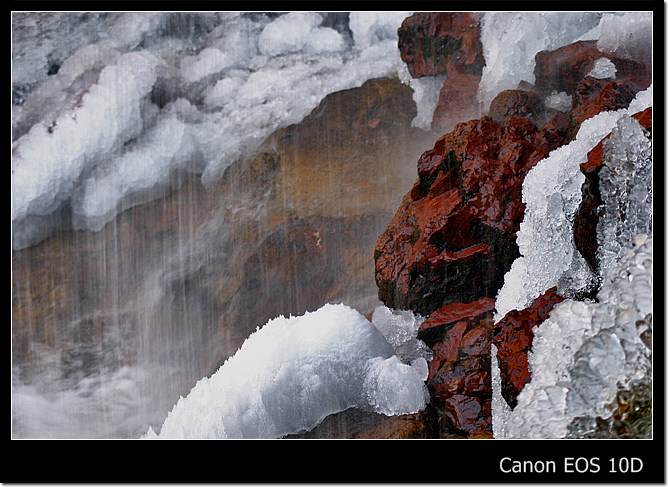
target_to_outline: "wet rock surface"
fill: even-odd
[[[515,236],[523,216],[524,207],[520,197],[524,175],[563,140],[552,128],[540,129],[527,117],[511,118],[501,125],[488,117],[456,125],[455,131],[441,137],[432,149],[422,154],[418,162],[418,180],[404,199],[391,223],[378,240],[375,251],[376,275],[380,299],[391,308],[409,309],[426,316],[449,302],[469,302],[484,297],[494,297],[510,264],[518,255]]]
[[[163,363],[166,385],[162,405],[153,403],[152,408],[164,407],[165,415],[181,394],[185,396],[197,380],[214,372],[258,326],[281,314],[300,314],[329,302],[345,302],[368,314],[377,304],[373,271],[373,250],[377,236],[389,221],[402,193],[409,189],[416,170],[404,161],[415,159],[434,136],[409,126],[416,112],[410,89],[394,78],[368,81],[364,86],[330,95],[302,122],[280,130],[268,137],[257,151],[233,164],[216,187],[207,191],[195,177],[161,199],[122,212],[99,232],[71,231],[58,233],[37,245],[12,253],[12,311],[14,356],[41,363],[31,364],[34,371],[49,369],[62,377],[89,376],[144,360],[159,368]],[[143,339],[123,341],[120,332]],[[74,351],[88,341],[97,345]],[[163,379],[154,378],[157,387]]]
[[[411,75],[415,78],[449,72],[453,67],[472,74],[480,74],[484,63],[480,38],[480,14],[468,12],[418,12],[407,18],[402,24],[398,31],[398,45],[402,59],[406,64]],[[452,66],[449,70],[448,65]]]
[[[533,329],[541,324],[548,316],[553,307],[565,299],[557,294],[557,290],[554,286],[537,299],[528,307],[520,311],[516,310],[511,311],[498,322],[494,328],[492,343],[497,347],[497,356],[501,378],[502,395],[512,409],[517,403],[517,396],[522,389],[531,379],[531,372],[527,355],[531,351],[534,335]]]

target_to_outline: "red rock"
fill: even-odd
[[[424,335],[425,331],[439,327],[443,327],[462,320],[471,320],[480,318],[494,311],[495,300],[490,298],[483,298],[471,303],[451,303],[433,312],[420,326],[418,332],[418,336]]]
[[[478,98],[478,89],[481,76],[476,74],[461,73],[453,69],[449,69],[447,78],[440,89],[438,102],[433,114],[432,125],[432,129],[440,133],[451,131],[457,123],[467,121],[481,116],[481,110]]]
[[[484,297],[491,298],[502,284],[503,276],[518,253],[514,238],[523,218],[524,206],[521,197],[521,188],[524,176],[535,164],[565,140],[563,134],[565,122],[546,124],[540,130],[530,118],[522,117],[511,118],[501,124],[487,117],[456,125],[454,130],[437,140],[432,149],[424,152],[418,161],[418,181],[404,198],[400,207],[384,233],[378,239],[375,252],[376,276],[380,298],[388,307],[413,310],[426,316],[450,302],[472,302]]]
[[[594,116],[603,111],[610,111],[628,107],[630,103],[638,92],[647,88],[650,84],[650,80],[643,80],[635,78],[628,78],[612,81],[599,80],[595,78],[587,77],[579,84],[575,94],[577,107],[571,112],[576,127],[579,127],[583,121]]]
[[[597,41],[579,41],[552,51],[542,51],[536,54],[536,64],[534,70],[535,84],[538,89],[548,93],[552,91],[563,92],[573,95],[579,84],[591,70],[597,60],[604,57],[610,59],[616,67],[616,78],[623,78],[629,76],[636,76],[640,78],[650,78],[650,72],[646,66],[639,62],[600,52],[596,46]]]
[[[491,398],[491,379],[490,352],[493,324],[494,299],[483,298],[472,303],[454,303],[447,305],[432,313],[420,327],[418,336],[431,347],[434,355],[430,363],[427,384],[432,394],[432,403],[445,422],[441,427],[441,436],[469,434],[477,430],[482,430],[490,424],[490,417],[484,417],[482,404]]]
[[[480,14],[468,12],[418,12],[405,19],[398,31],[398,45],[401,57],[406,64],[410,73],[413,78],[439,74],[445,72],[448,64],[452,64],[462,71],[480,75],[484,61],[480,36]]]
[[[491,400],[477,397],[473,397],[458,395],[454,395],[447,400],[441,428],[441,437],[452,437],[452,429],[465,433],[467,437],[471,438],[474,434],[479,438],[484,430],[487,435],[491,434]]]
[[[528,308],[519,311],[515,310],[511,311],[498,322],[495,328],[496,334],[491,342],[496,346],[502,385],[502,394],[508,404],[513,408],[517,405],[517,397],[522,389],[531,380],[531,373],[529,369],[528,354],[532,347],[533,339],[533,328],[540,325],[547,318],[555,305],[565,299],[556,292],[555,286],[534,300]]]
[[[504,90],[497,95],[490,104],[489,115],[495,122],[504,122],[510,118],[517,117],[536,117],[542,114],[545,109],[541,97],[536,93],[531,91],[517,90]]]

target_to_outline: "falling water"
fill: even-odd
[[[22,216],[13,217],[12,297],[13,385],[13,438],[134,438],[159,427],[180,396],[185,396],[198,379],[211,375],[256,328],[275,316],[305,313],[329,302],[345,302],[367,314],[378,304],[373,276],[373,244],[415,176],[412,162],[434,136],[409,125],[416,114],[408,87],[393,82],[371,86],[347,112],[335,101],[321,105],[307,122],[293,127],[330,92],[358,87],[371,77],[397,76],[398,54],[382,47],[396,44],[396,29],[406,13],[350,17],[346,14],[306,14],[267,30],[278,14],[68,14],[16,13],[13,18],[14,117],[13,216],[26,207]],[[369,118],[392,115],[395,125],[368,136],[355,128],[373,107],[374,92],[385,89],[399,90],[407,103],[400,107],[380,104]],[[311,22],[296,45],[287,33],[296,23]],[[337,113],[348,116],[356,110],[362,119],[327,127]],[[110,66],[118,66],[112,91],[103,91]],[[71,124],[96,115],[113,117],[92,120],[84,133]],[[22,196],[42,184],[48,188],[24,205]]]

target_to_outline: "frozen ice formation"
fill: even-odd
[[[533,296],[558,283],[565,295],[590,278],[598,278],[601,283],[596,302],[567,299],[555,307],[547,320],[534,330],[533,348],[529,355],[532,379],[518,396],[517,406],[511,411],[501,396],[499,371],[493,349],[493,425],[496,438],[564,438],[574,418],[607,418],[618,390],[635,380],[643,379],[651,370],[651,351],[640,337],[651,324],[652,304],[652,146],[641,125],[629,115],[651,106],[651,88],[638,94],[628,109],[602,113],[584,122],[575,141],[553,152],[527,175],[523,188],[527,208],[518,238],[522,255],[511,267],[497,301],[497,310],[501,318],[509,309],[523,309]],[[579,204],[580,186],[579,165],[589,150],[609,133],[604,143],[604,165],[599,174],[603,210],[597,228],[599,266],[598,277],[580,267],[580,277],[573,274],[573,263],[579,257],[570,240],[572,233],[572,206]]]
[[[501,398],[498,367],[493,367],[494,394],[493,411],[495,438],[565,438],[568,432],[568,425],[577,417],[607,417],[619,387],[624,387],[634,380],[643,378],[651,369],[651,352],[639,337],[645,330],[636,324],[647,324],[646,316],[652,312],[652,238],[640,235],[621,262],[607,276],[598,295],[600,303],[567,300],[555,306],[549,318],[536,329],[532,352],[529,357],[533,380],[519,393],[517,406],[511,411]]]
[[[637,60],[648,66],[652,66],[652,49],[653,19],[652,12],[626,12],[622,13],[607,13],[602,16],[599,27],[601,36],[597,36],[597,48],[601,51],[607,53],[615,53],[617,56]]]
[[[591,70],[586,75],[592,77],[599,79],[614,79],[616,74],[617,70],[613,62],[608,59],[603,57],[597,60]]]
[[[347,30],[323,26],[328,14],[296,12],[277,16],[232,13],[208,14],[132,13],[98,16],[94,29],[79,16],[45,16],[39,25],[49,22],[70,27],[74,42],[68,49],[55,41],[51,51],[43,39],[33,40],[29,35],[15,36],[13,85],[17,93],[13,107],[12,210],[13,248],[24,248],[50,235],[54,211],[69,211],[74,228],[97,230],[126,208],[159,197],[184,178],[173,177],[184,172],[201,175],[203,184],[212,187],[231,163],[278,128],[300,121],[329,93],[362,85],[368,79],[396,75],[400,65],[396,44],[397,28],[409,12],[351,12]],[[36,74],[47,69],[48,58],[58,58],[59,70],[46,78]],[[41,36],[57,35],[56,27]]]
[[[584,121],[574,141],[555,150],[528,172],[523,183],[523,200],[526,205],[524,218],[517,236],[517,242],[521,256],[514,261],[504,278],[504,284],[497,295],[495,320],[499,320],[512,309],[523,309],[550,287],[557,285],[560,294],[567,297],[586,290],[594,284],[596,277],[573,245],[573,219],[582,199],[581,188],[585,178],[578,166],[586,161],[588,152],[615,128],[620,120],[651,106],[651,98],[647,100],[647,93],[641,91],[628,109],[604,112]],[[636,197],[645,202],[648,197],[638,187]],[[647,167],[637,169],[647,174]],[[647,154],[647,147],[643,145],[642,150]],[[643,211],[635,204],[636,212]],[[634,144],[641,143],[634,137]],[[644,214],[642,222],[648,221]],[[651,94],[651,86],[647,91]]]
[[[481,32],[485,65],[479,87],[479,99],[486,111],[496,94],[506,89],[515,89],[520,81],[534,83],[535,54],[543,50],[553,50],[579,40],[597,40],[597,46],[600,51],[622,57],[638,60],[651,67],[652,56],[652,12],[603,13],[597,12],[487,12],[483,18]],[[604,75],[609,76],[611,69],[608,65]]]
[[[598,250],[597,256],[603,273],[607,273],[635,235],[652,234],[652,145],[641,125],[627,114],[620,118],[608,139],[604,141],[604,164],[599,174],[599,187],[604,204],[597,228]]]
[[[364,408],[388,415],[414,413],[425,407],[429,395],[423,382],[426,378],[426,364],[424,357],[413,365],[404,364],[394,353],[393,347],[371,323],[358,312],[342,304],[327,304],[318,310],[296,317],[273,319],[248,337],[240,349],[211,376],[201,379],[186,397],[180,399],[166,418],[158,435],[150,428],[145,438],[275,438],[315,427],[325,416],[353,407]]]
[[[173,175],[184,171],[200,175],[205,186],[212,187],[234,160],[253,148],[272,131],[301,120],[329,93],[362,85],[368,79],[386,76],[397,77],[412,87],[419,112],[412,125],[428,130],[444,76],[410,79],[397,50],[397,29],[411,12],[350,12],[345,29],[328,21],[330,14],[303,12],[277,14],[135,12],[75,14],[70,13],[16,14],[13,31],[13,103],[12,220],[14,249],[31,245],[51,234],[54,211],[72,212],[75,228],[95,230],[128,207],[162,196],[170,179],[177,186],[182,179]],[[500,90],[515,88],[520,80],[533,81],[534,55],[542,49],[554,49],[583,38],[599,40],[599,49],[623,56],[646,56],[652,20],[651,13],[604,14],[592,12],[487,12],[482,19],[482,39],[485,62],[478,95],[485,108]],[[178,142],[157,150],[156,123],[165,116],[173,117],[184,126]],[[139,181],[137,172],[128,169],[128,161],[147,158],[147,181]],[[128,54],[145,59],[143,65],[126,77]],[[105,175],[104,182],[115,180],[114,187],[102,188],[103,182],[91,183],[91,176]],[[119,75],[119,83],[112,91],[107,84],[114,71]],[[565,103],[564,97],[552,99],[558,108]],[[91,94],[108,90],[108,96],[96,97]],[[104,201],[94,201],[97,190]],[[139,78],[136,86],[129,80]]]

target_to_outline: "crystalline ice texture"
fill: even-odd
[[[384,306],[379,306],[374,309],[372,319],[372,323],[392,346],[396,355],[405,363],[412,363],[417,359],[422,358],[426,361],[431,360],[431,351],[426,344],[417,338],[417,334],[419,327],[425,319],[409,310],[392,310]]]
[[[614,64],[607,58],[599,58],[595,63],[592,69],[588,72],[586,76],[593,77],[599,79],[614,79],[616,75],[617,70]]]
[[[597,43],[597,48],[601,51],[607,53],[613,53],[619,56],[640,61],[651,67],[652,55],[653,16],[652,12],[626,12],[613,14],[609,13],[604,14],[600,21],[601,33]]]
[[[517,406],[511,413],[506,405],[501,404],[499,380],[495,374],[498,392],[495,398],[493,416],[499,413],[494,422],[494,433],[496,438],[562,438],[566,436],[569,424],[578,416],[603,417],[610,414],[608,406],[613,401],[619,385],[625,386],[632,380],[642,378],[651,368],[650,352],[640,338],[641,331],[635,323],[651,312],[652,280],[652,239],[646,236],[637,238],[633,247],[604,283],[599,294],[600,304],[567,300],[555,306],[549,318],[536,329],[532,352],[529,357],[533,380],[519,393]]]
[[[597,229],[598,243],[598,257],[602,274],[606,274],[617,261],[622,250],[628,247],[634,235],[652,234],[652,149],[651,142],[644,134],[644,130],[636,120],[628,116],[624,116],[619,121],[609,137],[604,143],[604,164],[599,174],[599,182],[601,197],[604,203]]]
[[[240,349],[211,377],[200,380],[186,397],[180,399],[166,419],[159,434],[160,438],[274,438],[314,427],[326,416],[352,407],[371,408],[377,412],[390,415],[419,412],[429,398],[423,381],[424,363],[413,366],[402,363],[394,353],[392,347],[376,328],[359,313],[344,305],[325,305],[317,311],[296,317],[274,319],[248,337]],[[149,431],[145,437],[156,437],[155,432]]]
[[[188,169],[201,175],[204,186],[212,187],[232,162],[278,128],[300,121],[329,93],[359,86],[368,79],[396,75],[401,65],[397,47],[397,29],[409,12],[352,12],[349,17],[354,43],[344,42],[340,31],[320,26],[322,14],[297,12],[272,19],[259,15],[258,20],[235,13],[198,15],[196,22],[212,26],[208,35],[202,43],[182,46],[169,31],[169,14],[134,13],[110,16],[99,22],[97,36],[105,37],[104,43],[66,52],[60,71],[27,94],[24,103],[13,107],[15,142],[12,161],[12,211],[14,248],[22,248],[37,242],[52,232],[52,213],[71,199],[76,227],[96,230],[121,210],[164,194],[162,187],[175,169],[182,169],[184,157],[191,159]],[[160,138],[175,134],[175,139],[153,151]],[[22,76],[22,59],[17,58],[15,72]],[[140,171],[131,165],[139,160],[148,167]],[[162,102],[154,99],[157,92],[166,96]],[[25,72],[27,85],[36,82]],[[166,135],[155,133],[166,128]],[[138,49],[127,54],[123,49]]]
[[[568,426],[575,417],[607,417],[618,387],[645,376],[651,368],[651,352],[639,336],[644,331],[636,325],[647,323],[646,317],[652,313],[652,240],[650,236],[652,229],[652,161],[651,142],[638,122],[629,116],[626,110],[620,110],[614,120],[610,136],[604,143],[604,167],[600,173],[600,185],[604,211],[597,228],[599,248],[601,286],[596,303],[567,300],[556,306],[548,319],[535,330],[533,349],[529,356],[533,379],[518,396],[518,406],[511,412],[496,397],[494,430],[497,437],[539,438],[561,438],[566,436]],[[500,395],[498,371],[493,376]]]
[[[538,163],[527,175],[523,184],[523,200],[526,205],[524,218],[517,236],[517,242],[521,256],[514,261],[504,279],[504,284],[497,295],[495,320],[499,320],[510,310],[524,308],[549,288],[556,285],[560,294],[568,297],[585,290],[594,282],[595,277],[573,243],[573,219],[581,201],[581,188],[585,178],[578,166],[587,160],[587,153],[615,128],[621,118],[642,110],[652,101],[646,100],[646,92],[640,92],[632,103],[633,111],[624,109],[615,111],[603,112],[583,122],[575,140],[551,152],[549,156]],[[646,145],[638,149],[646,152]]]

